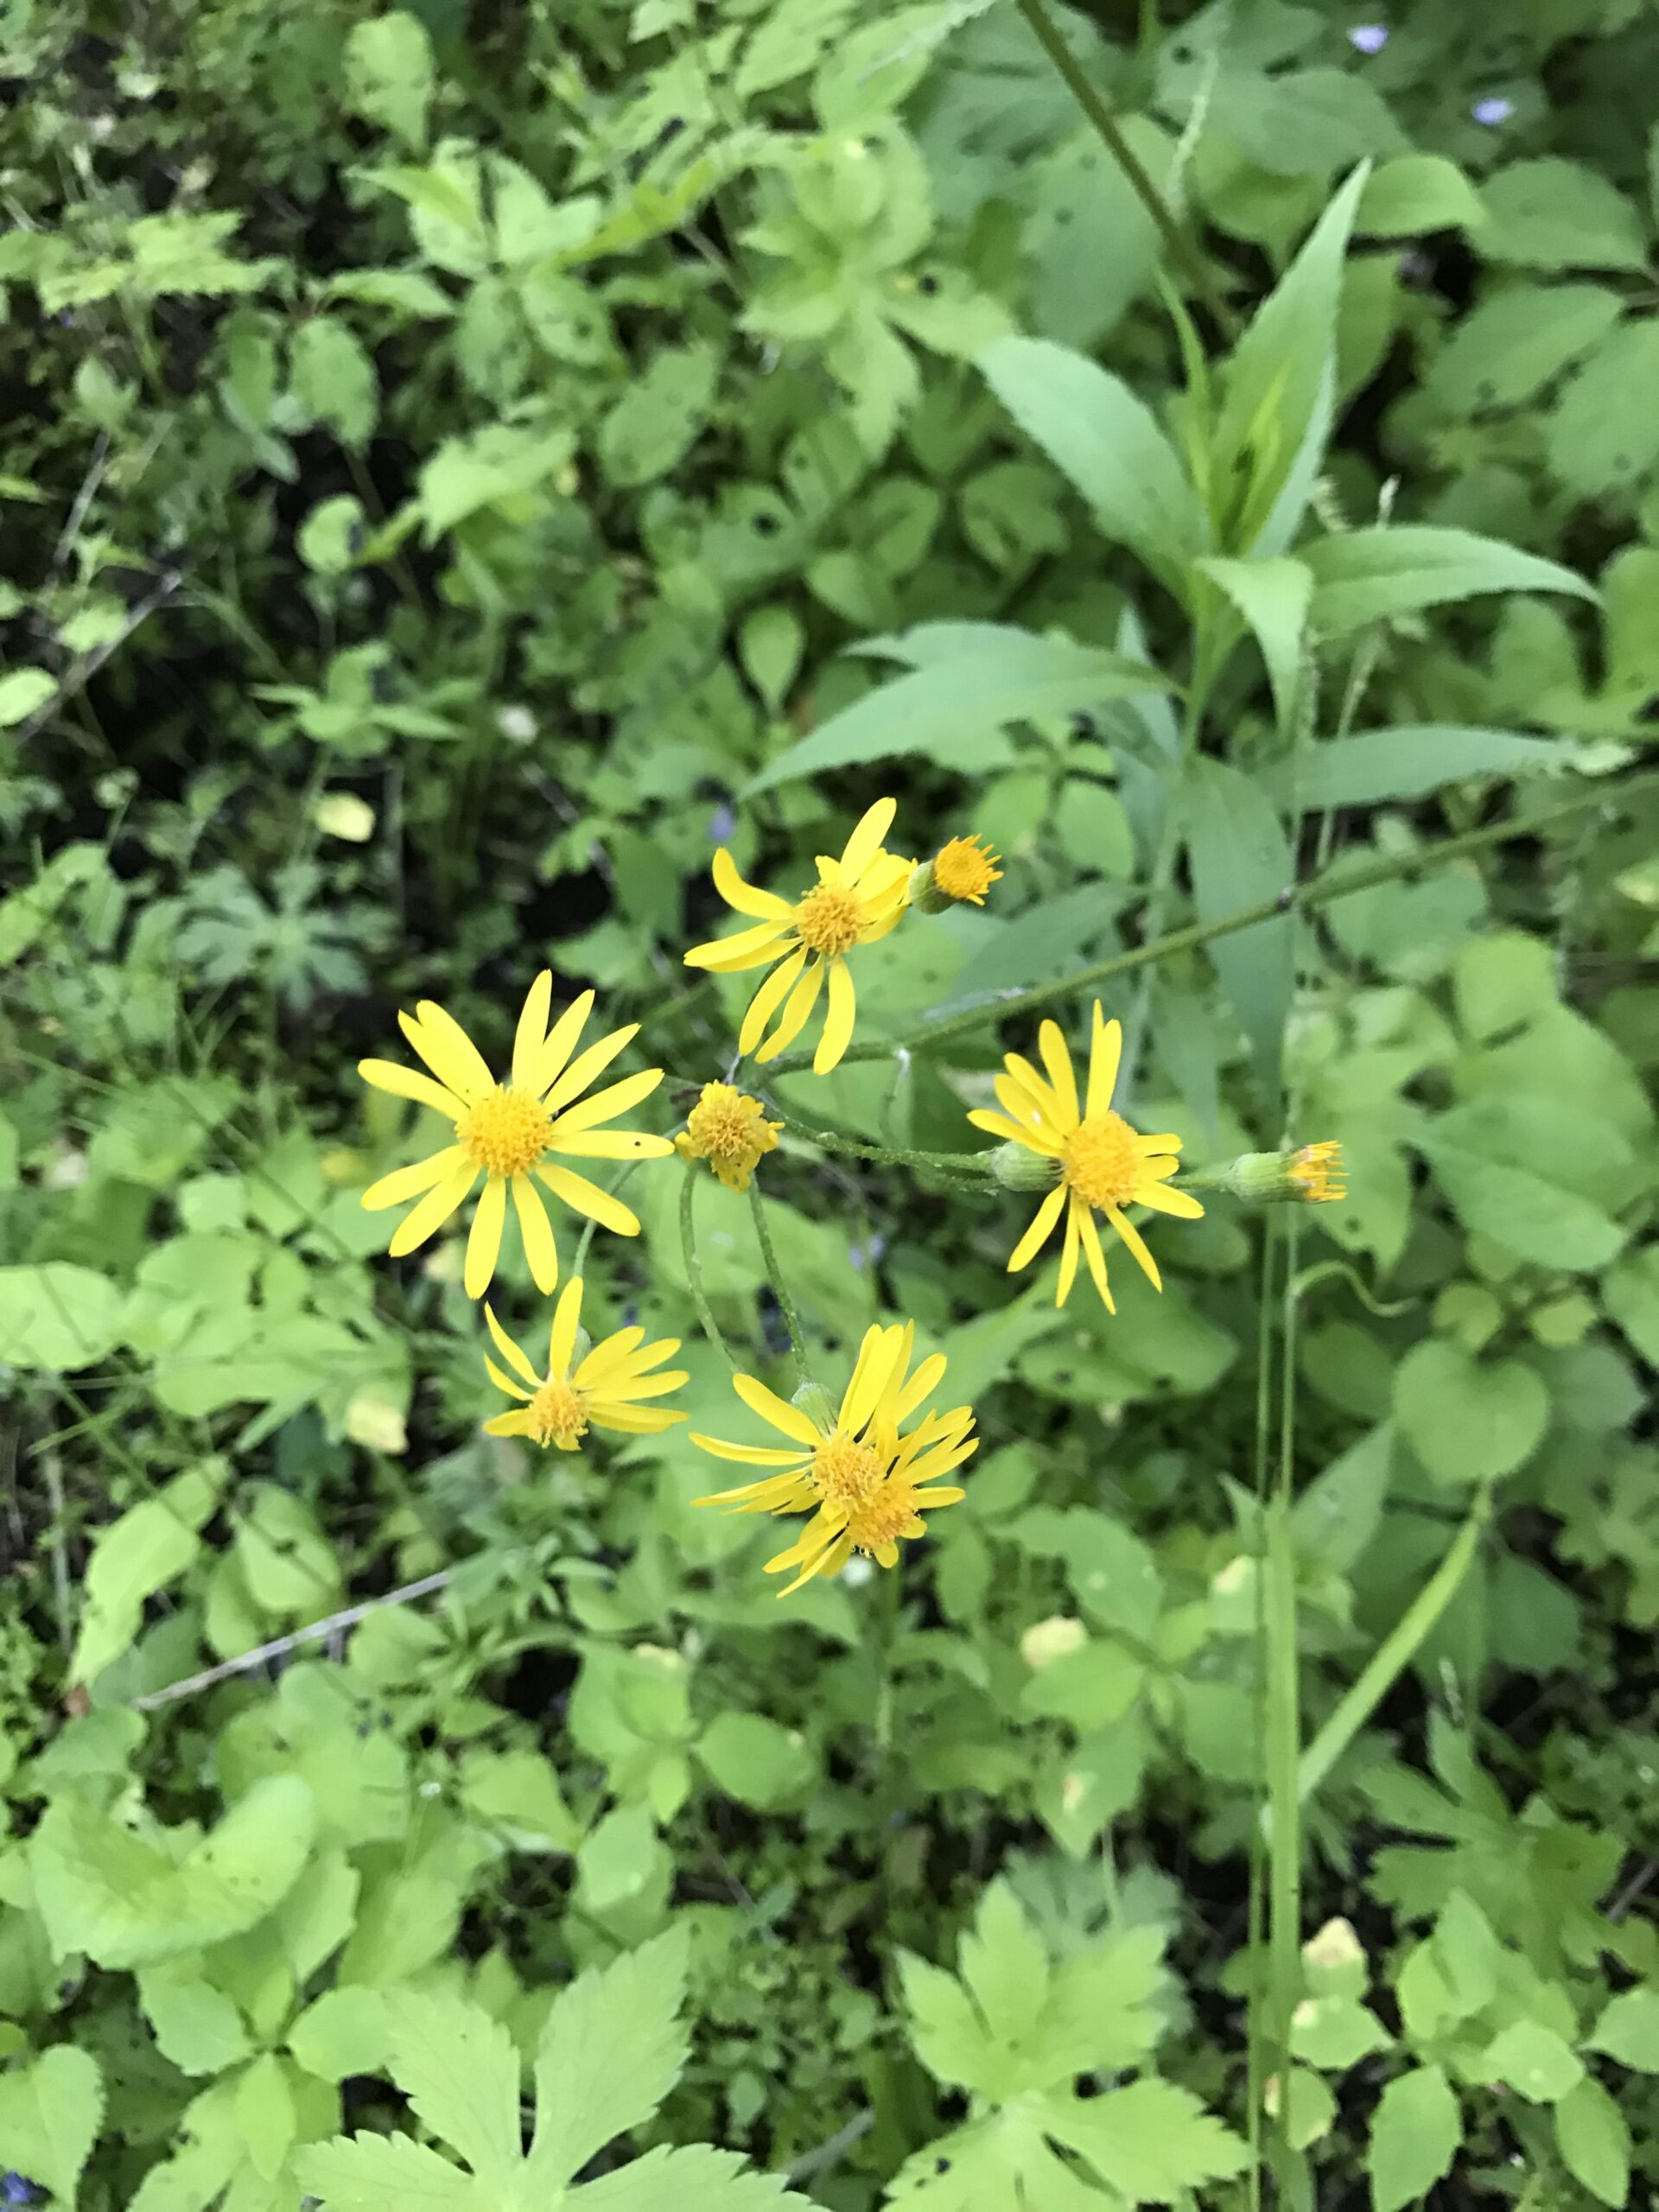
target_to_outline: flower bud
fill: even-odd
[[[793,1395],[791,1402],[806,1415],[815,1427],[826,1434],[833,1431],[836,1423],[836,1408],[822,1385],[809,1382],[800,1385]]]
[[[1320,1203],[1346,1198],[1341,1144],[1334,1141],[1323,1141],[1291,1152],[1254,1153],[1240,1155],[1215,1173],[1215,1182],[1246,1203],[1255,1205]]]
[[[1025,1146],[1008,1141],[995,1147],[989,1154],[990,1172],[996,1181],[1006,1189],[1027,1192],[1051,1188],[1055,1179],[1056,1162]]]

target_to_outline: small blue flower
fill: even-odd
[[[867,1265],[874,1265],[880,1262],[887,1248],[887,1240],[879,1231],[872,1234],[868,1246],[855,1245],[849,1249],[849,1260],[855,1269],[861,1272]]]
[[[1471,111],[1472,119],[1485,127],[1496,127],[1509,120],[1514,113],[1514,103],[1504,96],[1489,96],[1477,102]]]
[[[735,825],[734,810],[728,803],[719,808],[710,821],[708,832],[710,843],[722,845],[728,842],[733,835]]]
[[[37,2195],[36,2185],[18,2172],[8,2171],[0,2181],[0,2199],[10,2205],[28,2205],[33,2203]]]
[[[1378,53],[1387,45],[1390,34],[1388,27],[1379,24],[1367,24],[1351,28],[1348,34],[1351,44],[1360,53],[1370,56]]]

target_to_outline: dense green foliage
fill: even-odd
[[[588,0],[488,10],[456,0],[204,0],[169,11],[16,0],[0,22],[4,670],[0,671],[0,2168],[88,2212],[436,2207],[1088,2212],[1143,2204],[1624,2206],[1659,2187],[1659,1465],[1646,1396],[1659,1353],[1656,792],[1638,767],[1659,686],[1659,38],[1649,0],[1414,9],[1392,27],[1322,1],[1054,12],[1017,0]],[[681,964],[728,919],[709,884],[715,847],[790,895],[884,792],[907,855],[981,831],[1005,870],[984,908],[920,913],[858,957],[858,1045],[833,1075],[741,1070],[786,1125],[758,1181],[814,1364],[842,1378],[870,1321],[912,1317],[983,1440],[925,1542],[776,1602],[771,1525],[692,1509],[711,1478],[683,1428],[546,1453],[480,1429],[499,1408],[454,1234],[397,1262],[360,1191],[416,1152],[421,1111],[359,1084],[355,1060],[398,1052],[396,1009],[441,1001],[500,1065],[533,975],[643,1030],[621,1065],[670,1071],[635,1122],[668,1134],[731,1058],[747,984]],[[1116,1312],[1004,1265],[1030,1205],[963,1167],[1002,1051],[1033,1049],[1037,1000],[1081,1043],[1096,991],[1128,1032],[1128,1111],[1204,1165],[1325,1137],[1347,1149],[1344,1200],[1157,1224],[1163,1293],[1115,1261]],[[642,1236],[597,1236],[585,1261],[591,1327],[682,1336],[691,1428],[749,1435],[694,1306],[676,1161],[628,1171]],[[789,1342],[747,1201],[696,1171],[701,1285],[745,1364],[790,1390]],[[547,1314],[511,1237],[493,1298],[527,1341]]]

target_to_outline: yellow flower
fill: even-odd
[[[759,926],[696,947],[684,955],[685,964],[728,974],[764,966],[772,969],[748,1006],[740,1033],[740,1052],[765,1062],[785,1049],[806,1026],[828,976],[826,1013],[812,1067],[821,1075],[838,1065],[851,1037],[856,1009],[847,955],[853,948],[876,941],[892,931],[905,912],[912,863],[884,850],[881,843],[897,810],[890,798],[873,805],[858,823],[838,860],[817,856],[818,883],[794,904],[744,881],[725,847],[717,851],[712,870],[716,888],[735,912],[760,918]]]
[[[421,1001],[414,1018],[399,1012],[399,1026],[431,1075],[377,1058],[359,1062],[359,1075],[376,1088],[430,1107],[454,1124],[451,1145],[374,1183],[362,1196],[363,1207],[374,1211],[418,1198],[390,1239],[393,1258],[416,1249],[447,1222],[485,1175],[465,1250],[464,1286],[469,1297],[481,1297],[495,1273],[510,1186],[531,1270],[538,1288],[549,1294],[557,1286],[558,1263],[552,1229],[531,1174],[570,1208],[621,1235],[638,1235],[639,1221],[616,1197],[549,1156],[630,1160],[668,1156],[673,1148],[666,1137],[602,1127],[657,1089],[663,1071],[644,1070],[585,1098],[581,1096],[637,1034],[637,1023],[614,1031],[571,1058],[595,995],[584,992],[549,1030],[551,973],[543,969],[530,988],[517,1026],[509,1082],[499,1084],[461,1026],[437,1004]]]
[[[925,1535],[924,1513],[961,1500],[963,1490],[937,1484],[978,1447],[970,1407],[930,1414],[906,1433],[901,1426],[939,1385],[947,1362],[937,1353],[910,1371],[914,1323],[867,1330],[851,1378],[832,1421],[827,1400],[820,1421],[778,1396],[750,1375],[736,1375],[733,1387],[747,1405],[788,1440],[788,1448],[734,1443],[692,1433],[692,1441],[717,1458],[778,1471],[749,1484],[695,1500],[697,1505],[725,1503],[736,1512],[779,1514],[817,1509],[797,1542],[767,1563],[767,1573],[800,1570],[780,1595],[787,1596],[817,1574],[836,1575],[855,1549],[873,1556],[885,1568],[898,1563],[898,1540]]]
[[[677,1338],[644,1343],[644,1331],[637,1325],[614,1333],[588,1351],[575,1365],[583,1283],[579,1276],[568,1282],[557,1302],[550,1328],[547,1372],[539,1375],[524,1351],[503,1329],[486,1302],[486,1319],[497,1348],[521,1381],[516,1381],[485,1355],[485,1366],[495,1385],[522,1403],[518,1409],[495,1415],[483,1424],[491,1435],[526,1435],[543,1447],[551,1444],[564,1452],[577,1450],[588,1427],[631,1433],[658,1433],[687,1415],[641,1402],[681,1388],[689,1378],[686,1370],[652,1373],[680,1348]]]
[[[977,836],[952,838],[941,849],[931,863],[931,885],[949,901],[982,905],[992,884],[1001,878],[1002,872],[995,864],[1000,856]]]
[[[1122,1024],[1103,1021],[1099,1002],[1095,1003],[1086,1096],[1081,1104],[1070,1054],[1057,1024],[1046,1020],[1039,1034],[1046,1080],[1020,1055],[1008,1054],[994,1088],[1005,1112],[974,1111],[968,1117],[976,1126],[1012,1142],[1046,1164],[1055,1182],[1008,1261],[1008,1272],[1022,1269],[1043,1246],[1065,1208],[1066,1220],[1056,1303],[1064,1304],[1073,1284],[1080,1246],[1107,1310],[1115,1312],[1095,1213],[1102,1211],[1156,1289],[1162,1288],[1157,1264],[1123,1208],[1133,1203],[1184,1218],[1200,1217],[1204,1208],[1188,1192],[1169,1187],[1167,1179],[1178,1171],[1181,1139],[1173,1135],[1141,1135],[1110,1108],[1122,1051]]]
[[[698,1103],[690,1112],[685,1130],[673,1139],[674,1149],[683,1160],[707,1160],[718,1179],[727,1188],[741,1192],[747,1190],[752,1174],[761,1156],[775,1147],[782,1124],[767,1122],[760,1102],[725,1084],[713,1082],[704,1084]]]
[[[1306,1202],[1318,1203],[1345,1199],[1349,1192],[1342,1179],[1346,1173],[1340,1142],[1336,1141],[1324,1141],[1303,1147],[1293,1154],[1287,1170],[1298,1195]]]

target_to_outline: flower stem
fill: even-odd
[[[806,1357],[804,1340],[796,1310],[781,1272],[770,1235],[758,1181],[752,1179],[749,1188],[750,1203],[768,1281],[783,1315],[799,1382],[805,1385],[814,1380]]]
[[[1134,971],[1173,954],[1192,950],[1281,914],[1314,911],[1344,897],[1401,878],[1423,874],[1447,861],[1469,855],[1533,835],[1591,806],[1659,795],[1659,772],[1652,772],[1611,786],[1597,785],[1548,810],[1510,818],[1437,842],[1428,849],[1388,855],[1364,867],[1335,870],[1209,921],[1194,922],[1049,982],[979,1005],[919,1028],[899,1046],[892,1044],[850,1045],[842,1063],[889,1058],[896,1050],[920,1051],[1003,1020],[1045,1008],[1058,999]],[[773,1077],[796,1072],[810,1065],[809,1053],[785,1055],[771,1065]]]
[[[693,1213],[695,1184],[699,1170],[696,1162],[687,1162],[679,1208],[682,1243],[689,1288],[704,1332],[719,1351],[734,1373],[740,1371],[738,1361],[731,1351],[715,1319],[705,1292],[699,1255],[696,1249]]]
[[[790,1132],[804,1141],[830,1152],[843,1154],[885,1165],[917,1167],[949,1175],[982,1175],[988,1173],[989,1152],[936,1152],[868,1143],[811,1127],[774,1108]]]

